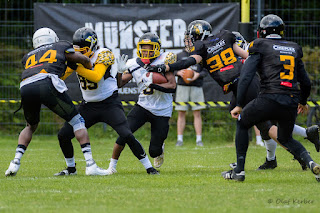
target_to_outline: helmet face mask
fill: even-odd
[[[188,26],[186,34],[190,38],[193,45],[194,45],[195,41],[199,40],[203,40],[210,35],[212,31],[212,27],[211,26],[207,21],[201,20],[194,20],[196,21],[192,21]]]
[[[55,32],[52,29],[48,28],[39,28],[33,35],[33,40],[32,38],[33,43],[33,47],[36,48],[37,48],[43,45],[54,43],[59,41],[59,39]]]
[[[284,31],[285,25],[283,21],[279,16],[271,14],[269,14],[261,19],[257,32],[257,37],[264,38],[283,38],[284,36]]]
[[[74,33],[73,38],[73,46],[75,50],[75,51],[80,52],[84,55],[88,56],[88,57],[92,56],[95,51],[96,51],[98,47],[97,42],[98,44],[97,36],[96,32],[90,28],[84,27],[79,29]]]
[[[142,59],[143,62],[146,63],[150,63],[150,59],[154,59],[158,57],[160,55],[161,43],[160,39],[156,34],[150,33],[145,33],[145,34],[141,36],[137,45],[137,56]]]

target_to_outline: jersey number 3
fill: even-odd
[[[289,64],[283,64],[284,69],[289,70],[289,74],[286,70],[286,72],[280,72],[280,79],[292,80],[294,77],[294,70],[295,64],[294,57],[289,55],[280,55],[280,61],[282,62],[289,61]]]

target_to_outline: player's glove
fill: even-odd
[[[166,65],[164,64],[159,64],[161,65],[149,66],[147,68],[148,72],[152,72],[165,73],[166,71]]]
[[[152,72],[148,74],[150,75],[147,77],[147,72],[143,74],[142,79],[142,83],[147,87],[151,86],[149,85],[153,83],[153,78],[152,80],[153,73]]]
[[[129,68],[126,65],[126,63],[128,59],[128,55],[124,54],[121,57],[120,54],[118,58],[116,58],[117,66],[117,71],[118,73],[122,73]]]

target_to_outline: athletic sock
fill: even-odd
[[[196,142],[202,141],[202,135],[196,135]]]
[[[16,163],[20,163],[20,161],[22,157],[26,150],[26,146],[19,144],[16,149],[15,157],[14,158],[14,162]]]
[[[310,168],[310,162],[314,162],[313,161],[310,155],[307,151],[303,151],[300,155],[301,159],[306,163],[309,168]]]
[[[75,167],[75,161],[74,157],[70,158],[65,158],[66,163],[67,167]]]
[[[259,135],[257,135],[256,138],[256,143],[262,143],[262,137]]]
[[[111,158],[110,160],[109,167],[110,168],[112,168],[116,169],[117,164],[118,160],[116,159]]]
[[[268,161],[275,160],[276,155],[275,157],[275,155],[277,144],[273,139],[268,139],[270,140],[265,140],[265,144],[267,153],[267,159]]]
[[[245,160],[246,156],[244,155],[238,155],[237,153],[237,167],[233,170],[237,173],[241,173],[239,172],[244,171]]]
[[[152,165],[147,155],[146,157],[139,160],[143,165],[145,168],[146,169],[153,167],[152,166]]]
[[[183,141],[183,135],[177,135],[177,140],[179,141]]]
[[[86,143],[81,145],[81,149],[84,155],[86,162],[87,166],[90,166],[95,163],[92,156],[91,146],[90,143]]]
[[[293,132],[293,134],[301,136],[305,138],[307,137],[306,130],[306,129],[300,126],[296,125],[294,125]]]

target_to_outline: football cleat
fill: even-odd
[[[204,146],[202,141],[198,141],[197,140],[196,145],[199,146],[203,147]]]
[[[11,161],[9,167],[6,171],[5,174],[5,176],[15,176],[17,173],[20,167],[20,163],[16,161],[12,160],[14,161]]]
[[[154,168],[152,167],[151,167],[146,170],[149,175],[160,175],[160,172]]]
[[[277,167],[277,162],[276,157],[274,160],[270,160],[270,162],[266,157],[266,159],[265,163],[260,166],[259,166],[257,170],[260,170],[273,169]]]
[[[309,162],[309,163],[311,171],[314,173],[312,174],[319,175],[320,173],[320,165],[319,165],[316,163],[312,161]]]
[[[319,127],[318,125],[314,125],[312,126],[311,126],[307,128],[306,127],[306,132],[307,136],[306,139],[307,139],[314,144],[317,152],[319,152],[320,147],[319,134]]]
[[[315,175],[316,180],[319,182],[320,182],[320,175]]]
[[[98,165],[94,162],[95,163],[86,166],[86,175],[102,175],[100,176],[108,175],[108,171],[97,166]]]
[[[53,175],[56,176],[66,176],[73,175],[77,175],[77,172],[75,167],[68,167],[62,170],[62,171],[55,174]]]
[[[183,145],[183,141],[179,140],[178,140],[176,144],[176,146],[182,146]]]
[[[117,170],[115,168],[111,167],[110,167],[105,171],[107,171],[107,175],[111,175],[117,173]]]
[[[155,158],[154,159],[154,167],[156,168],[160,168],[164,162],[164,151],[161,155]]]
[[[244,181],[245,179],[245,171],[241,171],[240,173],[237,173],[233,170],[229,170],[229,171],[222,172],[221,174],[224,179],[229,180],[240,181]]]
[[[229,165],[231,169],[235,169],[237,167],[237,163],[230,163]]]

